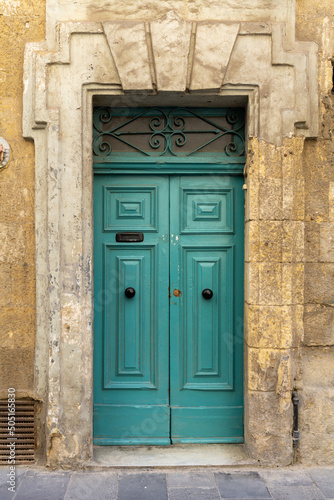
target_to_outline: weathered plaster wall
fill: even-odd
[[[24,49],[27,42],[43,40],[45,33],[45,2],[41,0],[0,0],[0,51],[1,55],[0,72],[0,136],[4,137],[11,147],[12,159],[7,168],[0,172],[0,351],[0,398],[7,396],[8,386],[18,389],[18,396],[33,396],[33,375],[35,328],[35,249],[34,226],[34,144],[23,139],[22,134],[23,64]]]
[[[318,140],[309,140],[305,142],[303,157],[303,172],[305,183],[305,294],[304,337],[299,353],[299,371],[297,383],[300,387],[301,405],[301,435],[299,459],[302,463],[325,464],[334,464],[334,419],[333,415],[334,401],[334,96],[333,91],[334,35],[334,12],[332,0],[315,1],[309,0],[298,0],[297,5],[297,35],[300,39],[317,41],[319,48],[319,62],[320,132]]]
[[[239,22],[243,21],[260,22],[270,21],[279,22],[291,20],[293,25],[294,15],[294,2],[290,0],[225,0],[223,4],[220,0],[130,0],[115,0],[111,1],[101,0],[82,0],[75,2],[69,2],[65,0],[47,0],[47,18],[51,41],[52,37],[52,28],[58,20],[66,21],[73,20],[80,21],[122,20],[154,20],[173,10],[180,16],[186,20],[193,21],[212,19],[230,22]]]
[[[35,138],[37,155],[37,198],[39,317],[35,395],[45,400],[49,465],[84,464],[91,452],[91,400],[90,217],[90,101],[83,96],[93,86],[91,93],[120,95],[124,91],[147,90],[154,95],[155,89],[184,92],[188,72],[177,54],[190,52],[176,37],[175,79],[160,61],[152,70],[152,56],[145,47],[153,40],[153,55],[168,58],[171,48],[160,50],[164,43],[172,43],[173,38],[155,41],[154,23],[134,27],[142,43],[135,62],[144,66],[135,72],[124,60],[118,60],[118,50],[122,43],[136,54],[129,27],[115,22],[124,19],[153,21],[173,9],[180,17],[178,22],[172,15],[166,23],[170,37],[174,25],[183,21],[206,21],[196,27],[200,50],[194,53],[193,90],[200,95],[201,88],[220,95],[219,84],[226,84],[220,94],[234,96],[229,84],[249,83],[244,89],[251,101],[252,135],[258,122],[262,140],[250,140],[247,170],[246,245],[246,330],[245,334],[246,386],[246,438],[249,451],[263,463],[289,464],[292,459],[292,418],[291,389],[296,386],[301,397],[301,440],[298,460],[315,463],[334,463],[334,426],[332,411],[334,399],[333,350],[334,200],[333,129],[334,113],[331,58],[334,52],[332,0],[297,0],[297,40],[316,41],[319,47],[320,137],[316,140],[293,137],[294,123],[306,121],[305,110],[314,109],[309,123],[316,122],[316,88],[309,85],[316,68],[314,47],[294,42],[294,1],[254,0],[218,1],[163,0],[123,2],[47,0],[47,44],[31,46],[27,51],[26,76],[26,135]],[[5,32],[11,37],[15,27],[14,60],[6,60],[7,82],[1,102],[0,132],[13,146],[14,159],[8,169],[0,173],[1,207],[4,213],[6,244],[2,246],[0,272],[4,272],[1,316],[4,320],[1,360],[11,359],[0,380],[4,389],[12,379],[26,394],[32,389],[34,323],[33,146],[21,138],[22,55],[24,42],[43,40],[43,1],[21,3],[2,0],[10,27],[2,29],[2,46],[8,48]],[[207,62],[205,27],[208,19],[250,23],[240,25],[239,38],[233,50],[230,67],[212,66],[203,85],[201,64]],[[252,39],[259,49],[257,62],[265,65],[261,73],[252,62]],[[288,36],[283,42],[275,22],[288,21]],[[238,62],[239,54],[250,51],[246,58],[250,71],[245,72]],[[56,22],[70,19],[74,22],[55,29]],[[209,56],[219,57],[217,46],[213,43]],[[274,127],[280,127],[273,140],[268,139]],[[272,113],[282,108],[282,121]],[[21,363],[14,380],[12,368]],[[85,139],[82,144],[82,121]]]

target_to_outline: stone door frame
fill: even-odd
[[[300,257],[269,257],[258,253],[261,227],[270,228],[280,218],[290,221],[289,232],[294,235],[302,216],[294,210],[300,178],[300,158],[304,137],[296,138],[296,134],[317,135],[317,120],[308,119],[317,111],[316,72],[316,48],[313,43],[293,42],[289,29],[285,34],[284,25],[210,22],[189,23],[172,12],[154,22],[69,22],[58,25],[57,50],[50,50],[46,44],[28,44],[26,48],[24,79],[25,84],[23,125],[25,138],[34,140],[36,157],[36,263],[37,319],[34,396],[43,403],[38,418],[38,445],[41,460],[56,466],[84,466],[92,458],[92,353],[93,325],[92,130],[93,99],[106,105],[142,106],[191,105],[247,106],[246,136],[249,140],[246,170],[245,249],[245,444],[251,455],[263,463],[289,464],[292,458],[291,351],[295,341],[295,319],[300,317],[301,298],[286,298],[284,285],[278,297],[271,294],[268,273],[282,273],[294,288]],[[284,308],[289,334],[285,344],[278,338],[266,339],[266,331],[261,333],[258,317],[268,307],[279,316]],[[277,189],[284,184],[290,189],[286,196],[286,213],[275,213],[261,206],[261,184],[274,200]],[[254,57],[255,72],[244,76],[239,59]],[[213,30],[223,43],[212,46],[207,42],[206,30]],[[277,84],[280,80],[291,87],[291,95]],[[259,415],[265,415],[268,425],[259,420]],[[170,49],[164,45],[167,39],[173,44]],[[245,56],[245,47],[250,47],[251,53]],[[287,245],[293,249],[296,243],[290,241]]]

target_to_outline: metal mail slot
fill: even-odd
[[[124,232],[122,233],[117,233],[116,236],[116,241],[119,242],[125,242],[129,243],[140,242],[144,241],[144,234],[140,232]]]

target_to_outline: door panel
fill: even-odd
[[[180,302],[182,324],[180,326],[181,341],[180,345],[181,379],[180,388],[190,390],[212,390],[233,389],[233,329],[232,325],[233,289],[233,248],[197,247],[188,248],[180,245],[180,255],[183,272],[183,278],[181,282],[182,298]],[[213,291],[213,297],[208,300],[203,298],[202,291],[207,289]],[[184,398],[189,394],[177,392],[174,396],[176,401],[178,397],[184,402]],[[208,395],[207,400],[215,404],[216,394]],[[188,398],[192,398],[191,392]]]
[[[170,197],[171,243],[170,255],[171,261],[171,282],[172,298],[170,311],[171,369],[170,374],[171,436],[172,442],[240,442],[243,438],[243,425],[242,356],[243,346],[240,328],[242,324],[243,308],[242,282],[243,278],[243,203],[242,180],[235,177],[203,176],[176,176],[171,179]],[[203,297],[202,292],[207,289],[213,292],[211,299]]]
[[[169,202],[169,177],[148,176],[114,176],[102,175],[96,177],[94,188],[95,204],[94,226],[95,238],[95,334],[94,357],[95,368],[94,395],[94,441],[98,444],[130,444],[135,443],[170,444],[170,417],[168,392],[169,384],[169,322],[168,312],[169,306],[168,294],[169,276],[169,220],[168,216]],[[144,242],[116,243],[116,233],[143,231]],[[126,288],[133,288],[136,294],[130,298],[125,295]]]
[[[153,310],[152,298],[157,287],[156,258],[156,246],[138,246],[131,243],[127,245],[105,245],[105,283],[108,288],[108,278],[115,273],[115,286],[114,299],[104,311],[104,388],[156,388],[156,372],[155,365],[158,354],[155,336],[157,311]],[[126,297],[125,290],[130,287],[135,289],[135,295],[132,299]]]

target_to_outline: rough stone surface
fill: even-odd
[[[120,79],[124,90],[151,90],[153,89],[150,71],[149,55],[147,46],[145,24],[136,22],[126,22],[122,23],[104,22],[103,27],[114,59],[119,72]]]
[[[292,462],[292,438],[291,434],[292,408],[290,393],[280,395],[274,392],[247,391],[245,398],[246,405],[245,418],[246,445],[248,450],[253,456],[257,456],[260,464],[268,464],[279,463],[286,466]],[[251,421],[251,426],[246,423]]]
[[[48,18],[50,32],[55,25],[55,19],[64,21],[73,19],[80,20],[90,19],[95,20],[110,18],[119,20],[130,19],[141,19],[150,20],[161,17],[171,10],[175,10],[180,16],[193,21],[211,19],[216,19],[229,22],[241,21],[261,22],[265,21],[285,22],[293,12],[290,0],[227,0],[222,7],[220,0],[153,0],[149,2],[145,0],[138,0],[130,3],[124,0],[116,0],[111,3],[107,3],[103,0],[81,0],[79,4],[69,4],[64,0],[48,0],[49,8],[53,15]]]
[[[160,91],[166,91],[183,92],[186,90],[186,86],[188,67],[188,59],[190,46],[191,24],[176,15],[174,11],[171,11],[162,18],[150,23],[151,28],[152,44],[157,80],[157,86]]]
[[[292,459],[291,437],[292,419],[291,393],[296,375],[295,360],[296,352],[303,341],[304,287],[304,213],[303,187],[302,157],[304,142],[302,138],[286,139],[279,148],[253,139],[249,141],[248,160],[246,167],[246,236],[245,311],[245,378],[247,390],[245,397],[246,404],[245,419],[246,444],[249,452],[263,463],[290,463]]]
[[[5,169],[0,170],[0,286],[1,290],[0,309],[0,399],[6,396],[8,387],[15,387],[19,396],[33,396],[33,381],[36,317],[35,290],[35,251],[34,222],[34,145],[22,138],[23,62],[23,53],[26,42],[43,41],[45,33],[45,2],[24,0],[19,2],[1,2],[0,11],[1,15],[0,19],[1,33],[0,42],[2,58],[1,57],[0,135],[6,139],[11,149],[11,160]]]
[[[300,392],[301,401],[300,446],[298,457],[303,463],[324,464],[334,464],[333,418],[328,416],[332,413],[334,392],[333,357],[333,326],[334,322],[333,269],[334,260],[332,238],[332,226],[334,219],[334,154],[333,126],[334,120],[333,70],[332,64],[334,51],[334,23],[332,15],[328,15],[327,9],[332,9],[332,1],[315,2],[310,0],[297,2],[296,35],[304,40],[316,40],[319,46],[319,100],[320,134],[318,141],[306,141],[303,157],[303,165],[305,181],[305,312],[304,320],[305,333],[300,363],[303,383]],[[323,444],[317,443],[318,429],[326,436]]]
[[[47,472],[43,469],[17,469],[16,494],[7,490],[5,474],[0,474],[0,491],[2,500],[23,500],[27,498],[25,489],[19,487],[21,480],[28,490],[29,499],[44,500],[46,493],[48,500],[84,500],[88,499],[101,500],[135,500],[140,499],[147,500],[151,499],[158,500],[167,498],[171,500],[218,500],[222,499],[237,500],[247,499],[252,500],[330,500],[334,498],[333,468],[299,468],[293,467],[277,468],[256,467],[236,470],[229,468],[211,470],[207,469],[199,473],[195,471],[178,473],[179,478],[184,477],[185,481],[183,485],[179,484],[175,487],[173,481],[176,474],[170,470],[160,473],[153,471],[147,472],[143,467],[125,475],[122,471],[116,472],[110,469],[102,472],[96,471],[87,471],[78,473],[70,471],[64,471],[60,473]],[[194,484],[190,488],[189,483],[190,478],[194,478]],[[198,475],[202,477],[198,482]],[[45,484],[46,475],[48,482]],[[32,485],[31,478],[35,481]]]
[[[107,472],[95,473],[79,472],[72,475],[68,484],[64,500],[92,500],[92,498],[97,498],[100,500],[116,500],[117,496],[117,474],[105,473]]]
[[[127,474],[120,477],[118,491],[118,500],[127,500],[130,498],[135,498],[139,500],[155,500],[158,498],[162,500],[167,500],[168,498],[166,480],[165,474],[156,474],[152,475],[148,474],[141,474],[139,477],[133,474]]]
[[[305,306],[304,323],[304,344],[308,346],[334,346],[334,308],[323,304],[308,304]]]
[[[223,82],[230,58],[238,33],[240,24],[229,25],[222,23],[200,23],[197,27],[193,66],[192,70],[190,90],[201,90],[205,89],[212,90],[219,90]],[[217,68],[217,61],[221,62]],[[217,45],[217,40],[221,41]]]
[[[305,384],[302,392],[300,392],[300,426],[301,436],[298,456],[298,460],[303,464],[326,465],[334,463],[334,452],[332,444],[334,439],[334,425],[332,417],[326,418],[327,415],[331,415],[334,403],[334,392],[333,385],[325,387],[324,385],[316,386],[313,383],[310,387]],[[321,433],[326,437],[326,441],[323,446],[319,445],[319,429],[322,429]],[[323,367],[321,370],[323,374]]]
[[[0,276],[2,288],[0,303],[1,344],[0,349],[1,392],[4,396],[8,385],[14,385],[22,396],[32,395],[46,401],[46,439],[49,464],[71,466],[85,463],[91,455],[91,335],[92,331],[91,298],[91,115],[91,94],[119,96],[125,91],[135,92],[126,103],[133,106],[148,102],[142,91],[152,91],[151,102],[158,102],[164,91],[185,91],[188,85],[202,104],[201,91],[220,98],[243,96],[248,106],[248,155],[246,174],[246,279],[245,284],[246,442],[251,455],[269,464],[289,464],[292,459],[292,421],[291,388],[298,386],[301,402],[300,431],[301,437],[297,459],[303,463],[334,464],[333,414],[333,306],[334,152],[333,131],[334,113],[333,80],[334,26],[331,0],[296,0],[296,39],[295,34],[295,2],[288,0],[228,0],[223,4],[217,0],[90,1],[46,0],[46,43],[44,39],[45,1],[2,1],[1,8],[2,49],[0,114],[1,133],[12,147],[12,162],[0,172],[1,224]],[[28,41],[24,79],[24,134],[36,142],[36,185],[33,144],[21,138],[23,47]],[[35,301],[35,268],[34,203],[36,207],[37,305]],[[294,134],[317,135],[317,115],[320,120],[319,140],[306,140]],[[37,361],[33,383],[34,354]],[[36,306],[37,310],[37,335],[35,344]],[[174,94],[170,94],[168,103],[173,104]],[[219,35],[224,43],[214,44]]]
[[[246,499],[270,499],[271,496],[263,480],[257,472],[250,472],[240,472],[234,475],[230,473],[222,472],[215,473],[215,476],[219,491],[222,499],[229,499],[233,498]]]

